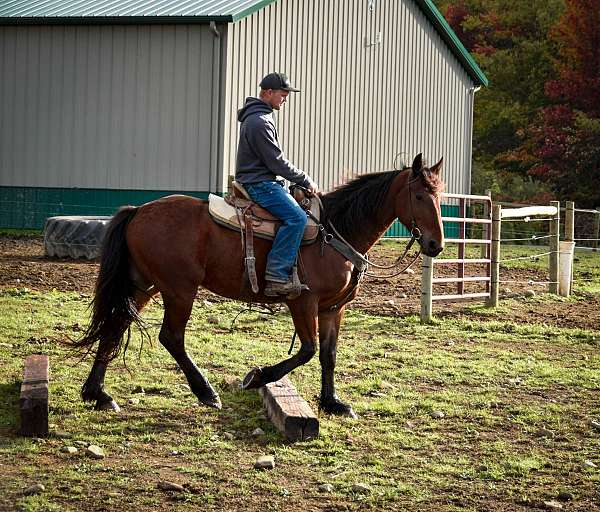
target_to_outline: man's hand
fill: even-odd
[[[315,195],[318,191],[318,185],[308,177],[307,176],[308,183],[307,190],[310,195]]]

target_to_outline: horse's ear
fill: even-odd
[[[439,162],[434,165],[434,166],[430,168],[430,172],[434,174],[439,175],[443,165],[443,156],[439,161]]]
[[[414,159],[412,165],[412,171],[415,176],[422,173],[423,167],[422,153],[419,153]]]

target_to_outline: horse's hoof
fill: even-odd
[[[211,396],[203,397],[198,397],[199,402],[202,404],[214,409],[221,410],[222,408],[222,404],[219,396],[217,395],[209,395]]]
[[[336,398],[335,399],[321,400],[320,405],[320,409],[325,412],[331,414],[342,416],[346,416],[352,419],[358,419],[357,414],[353,410],[351,406],[347,404]]]
[[[119,413],[121,409],[120,408],[118,404],[113,400],[110,401],[102,402],[103,403],[97,402],[95,409],[100,411],[101,410],[113,411],[117,413]]]
[[[358,420],[358,416],[354,411],[351,406],[348,406],[348,410],[346,413],[347,416],[354,420]]]
[[[257,367],[251,370],[244,378],[241,387],[243,390],[256,389],[263,385],[262,373],[261,369]]]

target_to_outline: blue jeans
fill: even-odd
[[[283,222],[278,230],[267,258],[266,279],[279,282],[286,282],[290,279],[293,267],[302,239],[307,220],[306,213],[280,183],[273,180],[243,185],[253,200]]]

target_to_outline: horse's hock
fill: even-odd
[[[108,224],[112,217],[108,216],[56,216],[47,219],[43,230],[45,255],[51,257],[68,257],[76,259],[82,258],[91,259],[99,257],[102,243]]]

